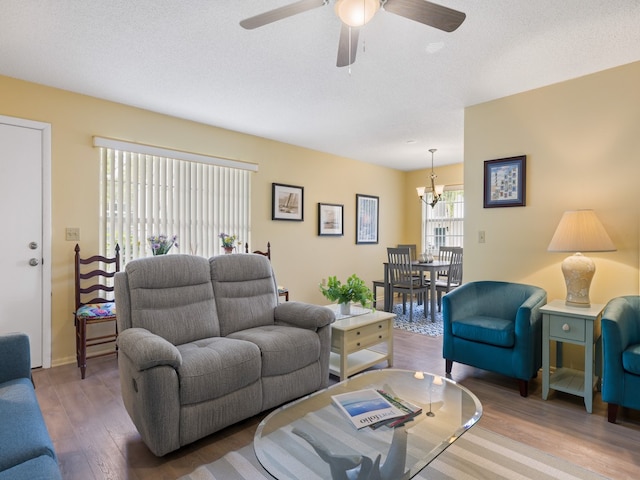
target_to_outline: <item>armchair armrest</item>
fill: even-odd
[[[335,314],[330,308],[316,305],[299,302],[286,302],[275,306],[274,315],[275,322],[313,330],[317,330],[325,326],[329,325],[335,321]]]
[[[19,378],[30,378],[31,374],[31,366],[29,337],[23,333],[13,333],[0,336],[0,364],[2,367],[0,370],[0,383]]]
[[[175,346],[163,338],[143,328],[129,328],[119,334],[117,342],[120,352],[126,355],[138,371],[146,370],[158,366],[166,365],[176,369],[181,365],[182,361],[181,354]]]

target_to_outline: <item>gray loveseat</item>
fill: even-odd
[[[209,259],[188,255],[165,255],[131,261],[115,280],[119,354],[118,359],[124,404],[144,442],[155,455],[161,456],[234,423],[327,386],[330,345],[330,326],[335,317],[329,308],[295,302],[278,303],[277,286],[269,260],[261,255],[249,254],[218,255]]]

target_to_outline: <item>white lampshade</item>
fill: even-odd
[[[576,252],[575,254],[565,259],[562,264],[562,269],[567,289],[566,304],[570,306],[585,307],[590,307],[589,291],[591,282],[595,272],[595,263],[589,258],[585,256],[580,252],[600,252],[615,251],[616,248],[593,210],[577,210],[575,211],[566,211],[563,215],[548,247],[548,251],[561,252]]]
[[[351,27],[359,27],[364,25],[371,20],[380,7],[380,0],[336,0],[335,5],[335,12],[342,22]]]

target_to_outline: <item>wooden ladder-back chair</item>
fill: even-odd
[[[81,379],[85,378],[87,359],[117,353],[115,342],[118,336],[115,307],[113,278],[120,268],[120,247],[116,244],[114,257],[108,257],[97,255],[86,258],[80,258],[80,247],[76,243],[75,250],[75,303],[74,320],[76,332],[76,349],[77,365],[81,371]],[[87,333],[87,326],[98,324],[108,322],[113,322],[114,333],[105,334],[104,328],[101,335],[89,337]],[[97,352],[87,355],[87,348],[113,343],[113,350]]]
[[[288,288],[278,285],[278,297],[284,297],[285,301],[289,301],[289,293]],[[265,256],[271,261],[271,250],[270,241],[267,244],[267,250],[265,251],[256,250],[251,253],[262,255]],[[248,243],[245,243],[245,253],[249,253],[249,248]]]

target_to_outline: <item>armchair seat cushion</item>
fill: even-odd
[[[180,381],[180,401],[182,405],[192,404],[221,397],[251,384],[259,380],[261,375],[261,358],[259,348],[254,344],[240,340],[217,337],[212,337],[177,346],[183,360],[181,365],[178,369],[178,374]]]
[[[640,344],[636,344],[628,347],[622,354],[622,363],[624,370],[628,372],[636,375],[640,375]]]
[[[487,316],[475,316],[458,320],[452,323],[452,332],[453,336],[476,342],[508,348],[513,348],[515,341],[514,322],[509,320]]]
[[[286,374],[297,370],[319,360],[321,349],[319,338],[316,331],[292,327],[276,325],[257,327],[233,333],[228,338],[245,340],[258,346],[262,355],[262,377]]]

